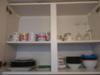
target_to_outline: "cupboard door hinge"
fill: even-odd
[[[7,5],[6,10],[10,15],[12,15],[12,11],[10,10],[8,6]]]
[[[100,6],[96,9],[96,13],[98,13],[100,10]]]

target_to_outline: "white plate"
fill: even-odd
[[[8,70],[13,71],[30,71],[31,70],[30,66],[29,68],[8,68]]]

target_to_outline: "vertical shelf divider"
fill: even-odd
[[[58,64],[57,60],[58,62],[57,57],[57,16],[56,3],[51,3],[50,6],[50,13],[51,19],[50,17],[51,23],[51,71],[53,72],[57,72],[58,70]]]

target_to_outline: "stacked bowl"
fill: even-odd
[[[78,70],[79,69],[81,65],[81,61],[79,56],[69,56],[67,57],[66,58],[66,65],[72,70]]]
[[[94,54],[82,54],[84,55],[80,55],[82,56],[80,57],[85,68],[89,70],[94,70],[96,68],[97,64],[97,56]]]

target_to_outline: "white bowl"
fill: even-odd
[[[97,64],[97,60],[83,60],[83,64],[86,68],[86,69],[90,70],[95,69],[95,68]]]
[[[82,65],[80,64],[67,64],[70,69],[75,70],[80,69],[78,68]]]

